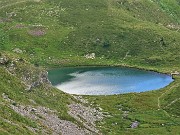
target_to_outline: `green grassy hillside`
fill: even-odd
[[[11,105],[38,106],[43,106],[57,111],[57,116],[62,119],[70,121],[78,125],[82,126],[83,123],[78,121],[67,113],[69,108],[66,106],[72,102],[77,102],[72,96],[57,90],[45,81],[36,86],[34,82],[39,82],[38,78],[44,73],[46,69],[65,66],[96,65],[127,66],[167,73],[176,72],[180,72],[180,2],[177,0],[0,0],[0,96],[8,95],[8,99],[0,98],[0,134],[34,134],[32,128],[38,129],[38,133],[44,134],[43,129],[46,129],[41,122],[35,121],[18,113],[13,110]],[[90,96],[84,97],[90,102],[87,106],[91,105],[96,108],[101,107],[104,112],[108,112],[112,117],[104,118],[102,122],[97,123],[97,128],[104,134],[180,134],[179,128],[180,124],[179,114],[180,84],[179,76],[174,76],[175,80],[171,85],[158,91],[148,92],[136,94],[129,94],[113,96]],[[129,129],[129,125],[136,120],[142,124],[136,129]],[[88,59],[85,55],[95,53],[95,59]],[[128,111],[129,115],[125,118],[122,117],[124,111]],[[26,90],[28,85],[34,85],[30,91]],[[46,133],[52,132],[49,128]],[[118,111],[120,105],[122,110]],[[37,104],[33,105],[32,100]]]

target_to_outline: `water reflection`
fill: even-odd
[[[67,68],[57,69],[49,71],[49,79],[52,83],[54,86],[63,91],[71,94],[88,95],[107,95],[118,94],[134,92],[142,92],[150,90],[154,90],[162,88],[166,86],[173,81],[172,77],[164,74],[161,74],[153,72],[128,68],[110,67],[88,67],[86,68]]]

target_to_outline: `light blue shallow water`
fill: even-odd
[[[53,85],[59,89],[67,93],[73,94],[84,95],[109,95],[126,93],[135,92],[143,92],[152,90],[156,90],[164,87],[171,83],[173,80],[171,76],[165,74],[161,74],[153,72],[135,69],[130,68],[110,67],[84,67],[82,68],[65,68],[50,70],[48,76]]]

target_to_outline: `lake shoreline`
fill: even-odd
[[[132,67],[118,66],[96,66],[92,65],[94,66],[78,66],[64,67],[56,68],[49,70],[49,79],[56,88],[70,94],[83,95],[109,95],[120,94],[136,92],[138,93],[147,91],[156,90],[163,88],[167,86],[172,82],[174,81],[173,77],[171,75],[157,72],[149,70],[145,70],[137,68]],[[113,73],[113,77],[110,75],[103,76],[107,73],[105,72],[111,72]],[[94,78],[92,81],[92,76],[95,78],[100,78],[94,82]],[[70,74],[74,74],[74,76],[70,78]],[[74,78],[75,76],[75,80],[70,81],[70,79]],[[86,72],[90,72],[91,75],[86,74]],[[164,76],[167,79],[169,80],[164,80]],[[84,73],[79,73],[79,71],[81,71]],[[82,86],[85,85],[89,85],[87,86],[89,87]],[[89,86],[90,84],[93,86]],[[103,88],[103,93],[102,91]]]
[[[153,72],[157,73],[162,74],[168,75],[172,77],[172,79],[175,79],[171,73],[169,72],[160,71],[156,69],[148,68],[146,68],[138,66],[125,65],[123,64],[118,65],[114,64],[116,65],[102,64],[98,65],[94,64],[90,65],[92,64],[88,65],[74,65],[68,66],[68,65],[53,67],[47,67],[46,70],[48,72],[50,70],[64,68],[83,68],[90,67],[88,68],[93,67],[118,67],[127,68],[141,70]]]

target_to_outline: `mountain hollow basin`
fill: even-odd
[[[143,92],[153,90],[157,90],[166,86],[173,82],[172,76],[155,72],[136,69],[135,68],[117,67],[65,67],[63,68],[53,69],[48,71],[48,78],[52,84],[53,85],[57,88],[65,92],[70,94],[85,95],[109,95],[120,94],[136,92]]]

